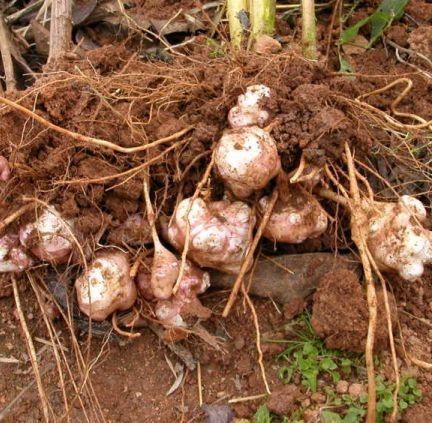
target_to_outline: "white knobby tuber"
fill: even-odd
[[[263,236],[275,242],[289,243],[298,244],[310,238],[315,238],[324,233],[327,228],[328,221],[326,213],[314,196],[301,187],[290,185],[287,192],[280,196],[276,203],[272,213],[263,233]],[[269,200],[268,197],[263,197],[259,203],[260,208],[264,211]]]
[[[127,254],[116,250],[100,252],[87,269],[76,281],[75,284],[79,309],[93,320],[100,321],[104,320],[115,311],[120,311],[129,309],[136,301],[137,293],[135,285],[130,276],[130,267]]]
[[[237,105],[230,110],[228,116],[228,121],[232,128],[237,128],[256,125],[262,127],[266,124],[270,116],[269,112],[262,103],[271,97],[271,89],[264,85],[255,85],[247,87],[246,92],[238,97]]]
[[[422,224],[426,219],[426,209],[420,201],[412,197],[405,195],[396,203],[375,202],[371,204],[367,203],[365,207],[365,220],[367,227],[366,239],[369,250],[379,268],[383,270],[396,270],[402,278],[409,281],[414,281],[423,275],[424,265],[432,263],[432,231],[423,228]]]
[[[186,311],[186,314],[199,315],[196,317],[203,317],[202,312],[204,308],[201,304],[197,296],[205,292],[210,285],[210,278],[208,273],[203,271],[188,261],[185,262],[185,270],[177,292],[170,298],[157,303],[155,311],[157,318],[166,325],[177,327],[185,327],[187,326],[183,318]]]
[[[0,155],[0,181],[6,181],[9,179],[10,175],[10,167],[8,161],[5,157]]]
[[[264,130],[256,126],[248,127],[225,131],[222,137],[217,144],[215,152],[215,165],[218,172],[225,184],[237,198],[242,199],[249,197],[252,193],[265,187],[271,179],[275,177],[279,172],[281,168],[281,164],[276,145],[272,137]]]
[[[180,202],[168,230],[168,237],[171,244],[180,252],[184,249],[187,230],[187,219],[189,219],[190,229],[190,241],[187,256],[202,267],[214,268],[228,273],[235,274],[239,272],[243,260],[251,242],[252,234],[256,219],[251,209],[245,202],[231,202],[227,200],[206,203],[202,198],[195,199],[189,198]]]
[[[38,217],[36,221],[21,228],[19,236],[22,245],[30,249],[31,253],[43,261],[47,261],[56,264],[67,262],[72,252],[73,222],[63,219],[55,209],[50,207],[49,209],[45,209]]]
[[[21,272],[29,267],[33,264],[33,260],[29,257],[19,243],[19,239],[17,235],[8,234],[0,238],[0,273],[12,272],[15,273]]]

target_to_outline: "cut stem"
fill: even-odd
[[[229,23],[230,36],[232,45],[237,48],[240,48],[243,40],[243,36],[244,30],[243,25],[241,19],[241,14],[246,14],[247,10],[247,0],[227,0],[227,16]]]
[[[314,0],[302,0],[302,46],[303,56],[307,59],[313,60],[317,60],[316,33],[316,28],[315,7]]]
[[[63,56],[69,51],[72,37],[72,0],[53,0],[51,6],[50,41],[48,63]]]
[[[250,9],[251,31],[251,36],[254,41],[257,38],[261,35],[273,35],[275,32],[276,0],[250,0]]]

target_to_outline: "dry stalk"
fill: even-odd
[[[225,307],[223,311],[222,316],[226,318],[228,316],[243,282],[243,279],[249,268],[254,256],[254,253],[261,239],[264,230],[271,216],[274,207],[279,196],[278,189],[275,187],[268,203],[265,211],[251,245],[249,249],[241,266],[240,271],[235,281],[230,294],[229,298]]]
[[[212,153],[212,157],[199,183],[198,184],[190,202],[186,214],[186,227],[185,242],[184,247],[182,252],[181,261],[179,272],[176,282],[173,288],[173,294],[176,294],[180,286],[181,281],[182,281],[185,269],[188,250],[189,250],[190,240],[190,226],[189,215],[191,211],[193,204],[200,194],[209,177],[213,167],[216,154]]]
[[[24,335],[30,359],[35,377],[39,395],[41,401],[44,418],[46,422],[50,422],[50,412],[53,413],[50,406],[43,386],[40,372],[35,349],[27,324],[25,318],[22,308],[16,278],[12,273],[12,284],[17,313],[19,318],[20,322]]]
[[[72,0],[53,0],[51,5],[50,33],[48,62],[51,62],[64,56],[69,51],[71,43],[72,33]]]
[[[121,153],[130,154],[146,150],[179,138],[193,129],[193,126],[189,126],[171,135],[143,145],[134,147],[123,147],[108,141],[101,139],[88,136],[68,130],[52,123],[30,110],[6,98],[0,96],[0,102],[18,111],[36,121],[46,127],[56,132],[73,139],[76,141],[95,145],[113,150]]]
[[[9,30],[5,22],[4,17],[2,12],[0,10],[0,49],[3,65],[5,76],[6,90],[13,90],[16,88],[16,84],[14,68],[12,57],[9,34]]]
[[[64,377],[62,368],[61,359],[53,332],[55,332],[49,319],[42,301],[39,289],[30,273],[26,273],[36,297],[40,310],[50,338],[58,372],[60,385],[63,397],[63,400],[65,408],[65,414],[68,422],[70,420],[70,412],[68,399],[66,390]]]

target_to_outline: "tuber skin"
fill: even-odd
[[[179,272],[179,264],[176,256],[163,246],[157,238],[155,241],[155,251],[152,266],[152,270],[150,283],[154,296],[159,299],[166,299],[170,297]]]
[[[186,261],[184,274],[179,286],[177,293],[170,298],[166,300],[159,301],[156,305],[155,312],[157,317],[164,325],[178,327],[188,327],[183,318],[184,314],[192,314],[198,317],[204,317],[203,310],[207,310],[201,304],[197,296],[205,292],[210,285],[210,278],[208,273],[200,269],[189,261]],[[191,310],[187,310],[192,303],[194,307],[190,307]]]
[[[270,115],[269,111],[261,104],[263,100],[271,98],[271,89],[264,85],[255,85],[247,87],[246,92],[238,97],[237,105],[230,110],[228,116],[229,125],[234,129],[248,126],[255,126],[263,127],[269,119]]]
[[[422,224],[426,219],[426,209],[420,201],[412,197],[405,195],[396,203],[375,202],[364,206],[367,244],[371,254],[379,268],[384,271],[395,270],[404,280],[413,281],[421,277],[424,271],[424,265],[432,263],[432,231],[423,228]]]
[[[8,181],[10,177],[10,172],[11,174],[10,167],[8,161],[5,157],[0,155],[0,181]]]
[[[56,264],[66,263],[71,255],[73,248],[71,240],[71,232],[73,232],[73,223],[61,218],[59,213],[55,209],[51,208],[43,211],[38,217],[37,221],[29,224],[21,228],[19,235],[20,241],[23,246],[30,249],[31,253],[41,260]]]
[[[281,195],[276,203],[271,216],[263,232],[263,236],[275,242],[298,244],[310,238],[316,238],[326,231],[328,223],[328,219],[324,210],[314,196],[301,187],[290,185],[289,190],[285,195]],[[268,197],[263,197],[259,203],[260,210],[265,210],[268,202]]]
[[[225,131],[218,143],[215,150],[215,164],[218,174],[220,175],[226,186],[234,195],[237,199],[246,199],[253,193],[265,187],[272,178],[273,178],[280,172],[281,164],[276,145],[272,137],[264,130],[256,126],[248,127]]]
[[[233,203],[227,200],[206,203],[203,199],[199,198],[193,201],[189,214],[190,232],[190,241],[188,251],[188,258],[203,267],[213,268],[231,274],[236,274],[240,271],[240,267],[251,242],[253,230],[256,220],[251,208],[245,203],[237,201]],[[189,198],[181,201],[168,228],[168,238],[170,242],[178,251],[182,251],[184,247],[187,228],[187,214],[193,198]]]
[[[100,252],[95,259],[89,266],[87,270],[76,280],[75,285],[77,293],[78,304],[81,311],[93,320],[102,321],[115,311],[119,311],[126,310],[133,306],[137,297],[137,293],[135,285],[130,276],[130,267],[127,254],[117,250]]]
[[[33,261],[19,244],[19,237],[16,235],[9,234],[0,238],[0,273],[8,273],[6,272],[18,273],[23,271],[33,265]]]

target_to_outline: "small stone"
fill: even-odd
[[[254,51],[260,54],[274,54],[279,52],[282,50],[282,46],[279,41],[267,35],[260,35],[256,40],[254,44]]]
[[[304,408],[308,408],[311,404],[311,400],[308,398],[307,398],[301,402],[301,406]]]
[[[344,380],[341,380],[337,382],[336,387],[336,392],[340,394],[345,394],[348,392],[349,384],[348,382]]]
[[[317,404],[320,404],[325,403],[326,399],[326,396],[323,394],[319,392],[316,392],[311,395],[311,401]]]
[[[34,316],[33,313],[28,313],[27,317],[29,321],[30,320],[33,320]]]
[[[310,410],[305,410],[304,415],[303,413],[303,418],[306,423],[314,423],[318,421],[319,421],[319,410],[312,410],[308,409]]]
[[[139,398],[143,395],[142,392],[135,392],[135,396],[138,398]]]
[[[356,398],[360,396],[361,394],[365,392],[365,387],[361,384],[358,383],[354,383],[349,386],[348,392],[351,396]]]
[[[226,392],[224,391],[220,391],[216,393],[216,397],[219,398],[221,398],[225,396],[226,394]]]
[[[237,336],[234,341],[234,345],[237,350],[242,350],[245,345],[245,340],[243,336]]]

